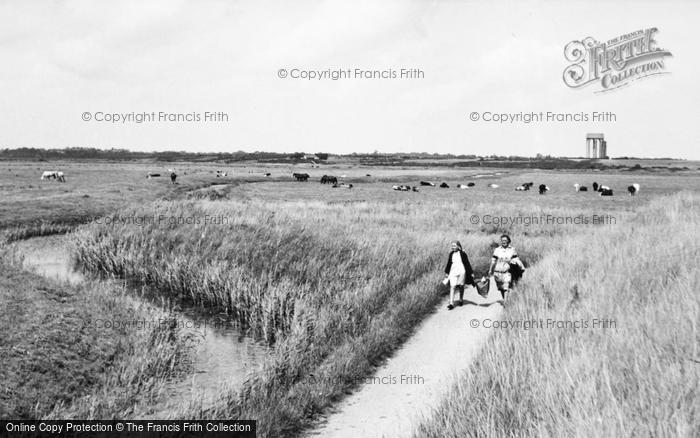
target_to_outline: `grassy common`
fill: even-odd
[[[700,250],[696,237],[700,231],[700,196],[683,194],[652,203],[629,218],[630,225],[574,235],[547,253],[518,287],[518,291],[501,317],[502,321],[544,321],[544,326],[531,324],[530,328],[495,329],[491,339],[467,373],[456,382],[451,392],[416,432],[416,437],[587,436],[699,436],[700,417],[697,391],[700,384],[700,297],[697,292],[700,276],[696,263]],[[548,321],[580,321],[581,329],[554,328]],[[599,322],[596,328],[595,321],[613,321],[614,325]]]
[[[183,173],[174,187],[164,180],[144,180],[152,163],[75,165],[64,184],[34,181],[37,165],[26,164],[29,173],[2,188],[8,195],[0,204],[6,241],[78,229],[68,237],[82,266],[89,272],[127,278],[175,301],[236,316],[251,334],[269,343],[270,356],[240,390],[222,390],[215,404],[205,409],[192,402],[169,414],[178,418],[257,418],[260,436],[288,436],[299,433],[368,375],[406,339],[446,293],[439,285],[450,240],[460,239],[479,275],[485,273],[493,245],[501,232],[509,232],[529,269],[520,289],[524,291],[538,283],[551,314],[560,315],[558,281],[569,283],[578,275],[599,279],[612,272],[605,264],[588,262],[569,268],[547,283],[540,283],[561,251],[610,252],[610,235],[643,226],[637,211],[652,200],[700,185],[697,176],[622,175],[611,172],[580,173],[412,168],[406,169],[349,166],[308,170],[315,182],[293,183],[289,166],[255,165],[236,168],[232,177],[222,181],[212,174],[221,166],[180,164]],[[25,350],[76,356],[82,337],[91,347],[110,342],[103,364],[86,372],[88,383],[67,397],[7,396],[9,409],[21,409],[26,417],[141,418],[156,397],[164,379],[187,378],[187,348],[187,340],[182,333],[161,328],[158,333],[125,329],[121,334],[78,332],[78,342],[46,346],[28,345]],[[61,304],[53,309],[53,316],[79,313],[80,317],[141,315],[152,319],[156,308],[137,306],[120,291],[52,285],[55,290],[87,305],[79,308]],[[478,186],[471,190],[422,188],[419,193],[392,192],[391,184],[417,185],[420,180],[445,181],[452,186],[474,180]],[[17,269],[1,293],[9,303],[26,292],[33,300],[43,296],[32,290],[20,291],[18,285],[41,280]],[[517,218],[541,219],[545,214],[558,219],[612,215],[615,223],[576,224],[517,222]],[[613,186],[618,196],[607,198],[572,191],[574,182],[589,185],[595,181]],[[18,333],[3,348],[10,349],[38,325],[34,319],[7,323],[7,328]],[[325,173],[340,176],[356,185],[352,190],[334,189],[316,182]],[[513,187],[527,181],[547,184],[551,190],[547,195],[513,192]],[[14,375],[40,379],[41,370],[17,367]],[[643,186],[640,196],[629,197],[623,189],[634,181]],[[71,382],[68,374],[54,378],[55,391]],[[61,333],[73,326],[41,327],[41,332]],[[523,291],[514,301],[514,308],[530,305]],[[541,415],[535,423],[546,435],[549,418]],[[49,309],[43,305],[29,315],[36,319]],[[574,288],[583,303],[584,282]],[[13,209],[10,198],[20,201],[11,217],[6,213]],[[499,183],[500,189],[487,189],[486,184]],[[513,357],[512,349],[496,357]],[[39,400],[44,408],[30,410]],[[625,282],[622,290],[634,293]],[[654,259],[643,255],[644,264]]]

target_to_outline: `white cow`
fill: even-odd
[[[60,182],[65,182],[65,176],[63,172],[61,171],[44,171],[41,176],[41,180],[47,180],[52,178]]]
[[[57,177],[58,171],[45,171],[42,173],[41,180],[51,179],[50,178],[56,179]]]
[[[491,188],[497,188],[500,186],[496,184],[491,183],[493,184],[489,184],[488,187]]]

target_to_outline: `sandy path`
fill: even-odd
[[[330,414],[321,426],[306,435],[316,437],[393,437],[410,436],[417,421],[437,406],[441,398],[450,387],[455,375],[466,370],[488,337],[490,330],[482,327],[484,319],[498,319],[502,310],[501,304],[483,305],[500,300],[500,294],[492,283],[489,296],[485,299],[481,298],[472,287],[466,290],[464,299],[483,306],[468,304],[450,311],[446,310],[447,300],[417,328],[416,334],[381,368],[376,372],[372,380],[339,404],[336,413]],[[472,328],[469,323],[474,319],[479,320],[479,328]]]

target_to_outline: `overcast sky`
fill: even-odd
[[[474,154],[583,156],[586,132],[604,132],[610,156],[673,157],[699,159],[700,98],[697,24],[700,20],[700,4],[691,2],[568,2],[348,1],[16,1],[0,0],[0,147],[115,147],[136,150],[362,152],[433,152]],[[567,65],[563,48],[569,42],[590,36],[600,41],[649,27],[657,27],[656,44],[674,55],[665,59],[666,74],[649,77],[608,93],[596,93],[601,87],[567,88],[561,76]],[[614,112],[616,122],[503,124],[469,120],[469,113],[488,111],[498,113],[541,112],[571,113]],[[422,79],[373,79],[309,80],[278,77],[278,71],[344,69],[373,70],[417,68],[425,72]],[[229,122],[182,122],[114,123],[95,121],[96,113],[225,113]],[[91,121],[81,119],[88,111]]]

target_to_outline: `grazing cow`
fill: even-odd
[[[462,189],[466,189],[469,187],[466,185],[462,184],[458,184],[457,188]]]
[[[146,178],[149,179],[157,177],[160,177],[161,175],[157,173],[153,173],[149,172]]]
[[[593,190],[594,191],[598,191],[599,188],[599,184],[597,182],[593,182],[592,186]]]
[[[293,173],[293,177],[298,181],[302,182],[306,182],[308,180],[309,176],[309,174],[305,173]]]
[[[57,177],[58,171],[44,171],[41,176],[41,180],[42,180],[51,179],[49,178],[57,179]]]
[[[545,184],[541,184],[539,187],[539,194],[542,195],[546,193],[549,189]]]
[[[434,188],[435,184],[434,183],[426,181],[420,181],[420,185],[423,186],[433,186]]]
[[[515,187],[515,191],[527,191],[530,189],[526,186],[523,185]]]
[[[608,188],[609,189],[605,189],[599,190],[600,194],[600,196],[613,196],[613,190]]]
[[[56,174],[56,179],[60,182],[65,182],[65,176],[63,172],[62,171],[58,171]]]
[[[490,188],[498,188],[499,186],[499,185],[492,183],[487,186]]]
[[[641,185],[634,183],[636,184],[629,185],[627,189],[630,195],[633,196],[637,193],[639,192],[640,186]]]
[[[474,187],[475,185],[475,183],[474,182],[470,182],[466,185],[469,187]]]
[[[449,188],[449,185],[447,183],[443,182],[440,185],[441,188]]]
[[[337,178],[333,176],[325,175],[323,175],[320,181],[323,184],[337,184]]]
[[[176,184],[176,181],[177,175],[173,172],[170,173],[171,184]]]
[[[529,190],[534,186],[534,182],[529,182],[527,183],[523,183],[522,186],[525,187],[525,190]]]
[[[414,192],[418,192],[419,191],[417,187],[413,186],[415,187],[412,187],[412,191]]]

